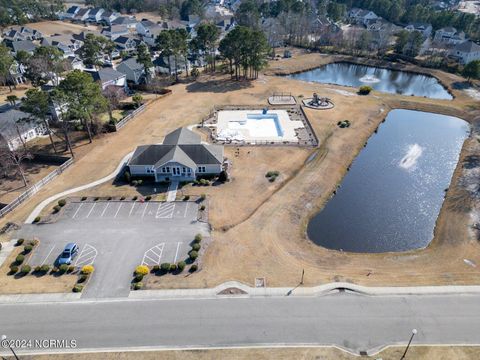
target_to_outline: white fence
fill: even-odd
[[[73,163],[73,158],[71,158],[65,162],[56,169],[41,180],[29,188],[19,196],[16,199],[0,210],[0,218],[13,210],[18,206],[35,194],[48,183],[54,179]]]
[[[122,119],[122,120],[115,124],[115,131],[117,131],[121,129],[123,127],[132,119],[137,115],[143,112],[146,108],[146,104],[143,104],[143,105],[133,111]]]

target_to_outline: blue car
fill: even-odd
[[[60,256],[58,260],[58,265],[66,264],[70,265],[72,261],[78,252],[78,246],[74,243],[68,243]]]

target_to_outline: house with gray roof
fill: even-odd
[[[37,137],[47,135],[47,129],[44,123],[38,119],[32,118],[30,114],[21,111],[9,105],[4,105],[0,107],[0,135],[5,141],[10,149],[10,150],[14,150],[21,146],[25,142],[27,142]]]
[[[119,13],[110,11],[104,11],[101,17],[101,21],[103,21],[109,25],[112,25],[113,21],[119,17],[120,15]]]
[[[13,54],[15,54],[19,51],[24,51],[30,54],[33,54],[37,46],[30,40],[21,40],[17,41],[7,42],[7,44],[11,49]]]
[[[139,84],[145,81],[145,70],[143,65],[137,62],[136,58],[132,57],[125,60],[120,63],[116,68],[116,70],[126,75],[126,79],[134,83],[135,84]],[[153,66],[150,70],[150,77],[155,77],[155,69]]]
[[[70,7],[64,12],[60,13],[59,17],[61,20],[66,19],[73,19],[75,15],[79,12],[80,8],[79,6],[74,5]]]
[[[157,145],[143,145],[138,147],[127,164],[130,172],[132,176],[149,177],[153,177],[156,182],[161,181],[170,181],[174,180],[183,181],[191,181],[204,175],[219,175],[223,169],[224,155],[224,149],[222,145],[203,144],[200,136],[192,131],[185,128],[179,128],[165,136],[163,144]]]
[[[73,20],[78,21],[82,21],[82,22],[87,20],[89,15],[90,9],[91,8],[81,8],[75,15],[73,18]]]
[[[123,25],[127,27],[129,29],[135,29],[136,31],[136,26],[138,22],[136,18],[133,16],[120,16],[113,20],[111,24],[114,25]]]
[[[103,91],[110,86],[114,86],[127,90],[127,86],[126,75],[112,68],[106,67],[107,68],[102,68],[97,71],[87,71],[90,73],[94,80],[100,82]]]
[[[466,41],[456,45],[452,50],[450,54],[452,57],[456,58],[459,62],[463,64],[467,64],[471,61],[480,60],[480,45],[479,45],[472,41]]]
[[[102,29],[101,34],[102,35],[110,38],[113,40],[121,36],[128,35],[129,33],[127,26],[123,25],[112,25],[106,27]]]
[[[92,8],[89,13],[88,16],[87,21],[98,23],[99,22],[102,20],[102,15],[105,11],[105,9],[97,7],[98,8]]]

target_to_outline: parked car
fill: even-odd
[[[73,260],[73,258],[77,255],[78,251],[78,247],[77,244],[73,243],[68,243],[60,256],[58,261],[58,265],[66,264],[70,265]]]

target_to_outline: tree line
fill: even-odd
[[[0,0],[0,26],[3,27],[11,25],[22,25],[33,21],[37,21],[45,19],[56,19],[56,12],[61,11],[64,6],[63,0],[48,0],[44,1],[32,0]]]

